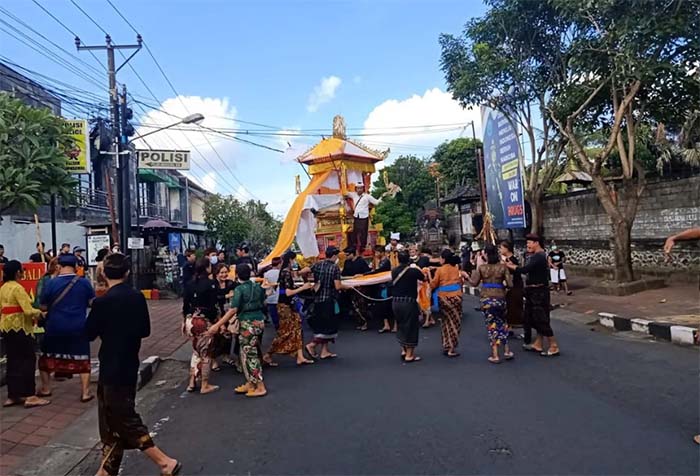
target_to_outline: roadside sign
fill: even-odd
[[[127,243],[128,249],[135,249],[139,250],[144,249],[144,238],[140,237],[128,237]]]
[[[87,120],[68,120],[64,121],[71,127],[70,135],[74,138],[74,144],[73,148],[67,151],[66,168],[68,172],[75,174],[88,174],[91,170],[89,133]]]
[[[87,257],[89,266],[97,266],[95,259],[99,251],[104,248],[110,249],[110,236],[106,234],[104,235],[87,235]]]
[[[137,150],[138,163],[138,167],[142,169],[159,169],[190,170],[190,152],[179,150]]]

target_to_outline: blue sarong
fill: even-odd
[[[460,291],[463,287],[457,283],[445,285],[439,287],[432,292],[432,298],[431,313],[439,313],[439,308],[438,293],[441,292]]]

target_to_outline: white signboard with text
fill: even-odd
[[[138,166],[141,169],[159,169],[182,170],[190,170],[190,152],[179,150],[137,150]]]
[[[110,247],[110,235],[87,235],[87,257],[89,266],[95,266],[98,264],[95,260],[99,251],[104,248],[109,249]]]

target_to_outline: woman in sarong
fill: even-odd
[[[283,255],[280,273],[278,281],[279,297],[277,308],[279,319],[279,326],[276,336],[269,349],[263,357],[264,362],[273,365],[272,354],[281,354],[295,357],[297,365],[314,364],[314,360],[309,360],[304,356],[303,347],[301,319],[297,309],[298,299],[293,297],[302,292],[313,288],[313,283],[305,283],[298,287],[294,284],[292,264],[296,258],[296,252],[289,251]]]
[[[448,357],[453,358],[460,355],[456,350],[458,345],[461,328],[462,308],[462,281],[459,268],[453,264],[454,254],[450,249],[444,249],[441,254],[440,260],[441,266],[437,269],[434,277],[431,282],[431,287],[437,298],[441,323],[441,329],[443,353]]]
[[[410,258],[406,251],[399,251],[397,256],[399,265],[392,270],[392,308],[397,327],[397,340],[401,348],[401,356],[404,362],[409,363],[420,361],[421,357],[415,355],[415,349],[418,344],[421,311],[417,301],[418,283],[424,281],[425,277],[415,264],[409,266]]]
[[[212,272],[210,258],[204,257],[197,261],[195,267],[195,278],[186,284],[183,301],[183,313],[185,320],[183,324],[183,330],[192,340],[193,353],[191,357],[189,383],[186,391],[191,392],[195,390],[197,377],[201,378],[200,394],[206,394],[216,391],[220,387],[209,384],[214,337],[207,332],[212,323],[216,321],[218,315],[217,306],[217,283],[209,277]]]
[[[471,286],[481,285],[480,294],[481,309],[484,316],[486,326],[491,347],[491,355],[487,360],[495,364],[502,363],[498,351],[503,344],[505,360],[511,360],[514,356],[508,345],[509,326],[506,320],[506,286],[510,287],[512,283],[511,275],[504,264],[500,262],[498,251],[494,245],[488,244],[485,249],[487,263],[480,266],[472,274],[470,281]]]

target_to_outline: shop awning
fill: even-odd
[[[169,175],[164,176],[167,180],[166,179],[166,184],[168,188],[176,188],[180,189],[184,188],[179,182],[177,179]]]
[[[155,170],[149,169],[138,169],[138,179],[143,182],[168,182],[167,178],[158,174]]]

